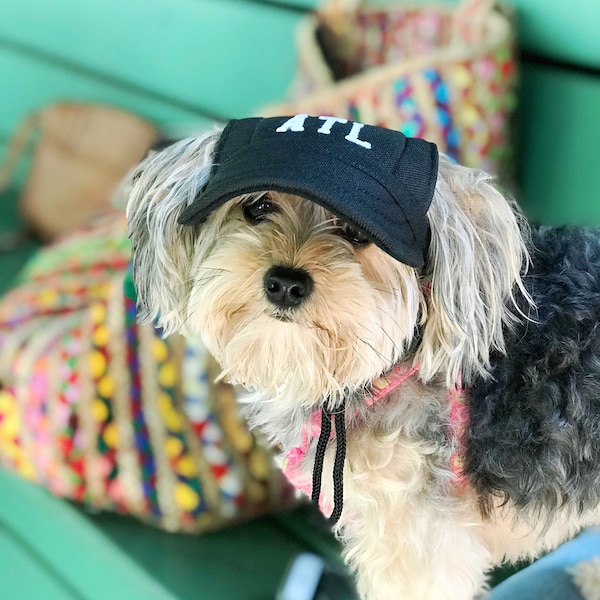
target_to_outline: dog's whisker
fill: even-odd
[[[392,345],[393,352],[393,356],[400,356],[402,355],[400,346],[398,344],[390,335],[383,326],[379,325],[379,328],[383,334],[389,341]]]
[[[230,274],[233,272],[229,269],[220,269],[212,267],[200,267],[196,269],[196,273],[205,272],[206,272],[207,276],[208,274],[218,276],[225,274]]]
[[[206,283],[211,282],[216,279],[222,274],[219,273],[209,273],[211,274],[206,274],[195,277],[193,276],[181,282],[187,284],[192,283],[197,285]]]
[[[384,314],[392,323],[398,329],[396,330],[402,331],[406,330],[406,325],[404,325],[393,315],[388,311],[384,309],[381,309],[382,314]],[[408,339],[404,339],[404,343],[408,343],[412,337],[413,331],[411,331],[404,336]],[[386,336],[389,336],[388,332],[384,330],[382,325],[379,325],[383,331]],[[391,342],[393,340],[390,338]]]
[[[181,327],[182,329],[186,329],[192,318],[193,319],[196,315],[192,313],[190,313],[185,316],[181,322]]]
[[[357,341],[358,341],[370,348],[378,357],[383,359],[385,362],[389,364],[389,357],[387,357],[378,350],[377,349],[372,342],[370,342],[362,338],[358,337],[357,336]]]

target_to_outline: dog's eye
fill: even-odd
[[[268,195],[259,199],[246,203],[243,208],[243,213],[246,220],[251,224],[255,224],[265,220],[269,214],[276,212],[278,210],[277,206],[268,199]]]
[[[341,234],[344,238],[352,244],[356,246],[361,246],[369,244],[370,240],[367,238],[365,233],[358,229],[346,223],[343,223],[340,228]]]

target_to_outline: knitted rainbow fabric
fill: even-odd
[[[64,497],[101,509],[130,514],[167,530],[196,531],[209,530],[262,513],[291,500],[293,495],[272,461],[271,455],[249,432],[239,415],[232,387],[213,383],[219,370],[198,339],[162,338],[161,331],[150,325],[137,325],[135,293],[128,271],[130,251],[123,214],[111,214],[38,253],[26,267],[17,286],[0,301],[0,464]]]

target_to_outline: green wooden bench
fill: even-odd
[[[157,123],[169,137],[187,134],[211,125],[215,121],[254,114],[262,105],[283,98],[295,69],[294,30],[300,18],[317,0],[107,0],[83,3],[78,0],[0,0],[0,157],[13,130],[25,115],[58,99],[103,102],[131,110]],[[0,472],[0,587],[16,599],[140,599],[271,600],[289,560],[303,550],[315,551],[336,561],[339,549],[316,514],[307,507],[209,535],[192,537],[162,533],[123,517],[88,514],[11,475]],[[600,224],[600,202],[593,182],[600,165],[600,39],[596,33],[600,17],[600,4],[595,0],[554,3],[549,11],[547,0],[513,0],[521,18],[521,46],[525,51],[519,121],[519,200],[532,218],[548,223],[573,222]],[[0,291],[4,290],[36,245],[29,244],[10,254],[0,253]],[[0,200],[0,233],[19,229],[15,191]]]

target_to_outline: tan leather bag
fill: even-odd
[[[158,137],[158,131],[152,124],[135,115],[119,109],[102,105],[61,102],[52,105],[28,117],[21,125],[10,142],[7,157],[0,169],[0,191],[10,185],[20,159],[35,134],[37,140],[30,169],[19,200],[21,213],[27,226],[42,239],[48,241],[77,226],[83,224],[109,204],[113,190],[131,167],[140,161]]]

